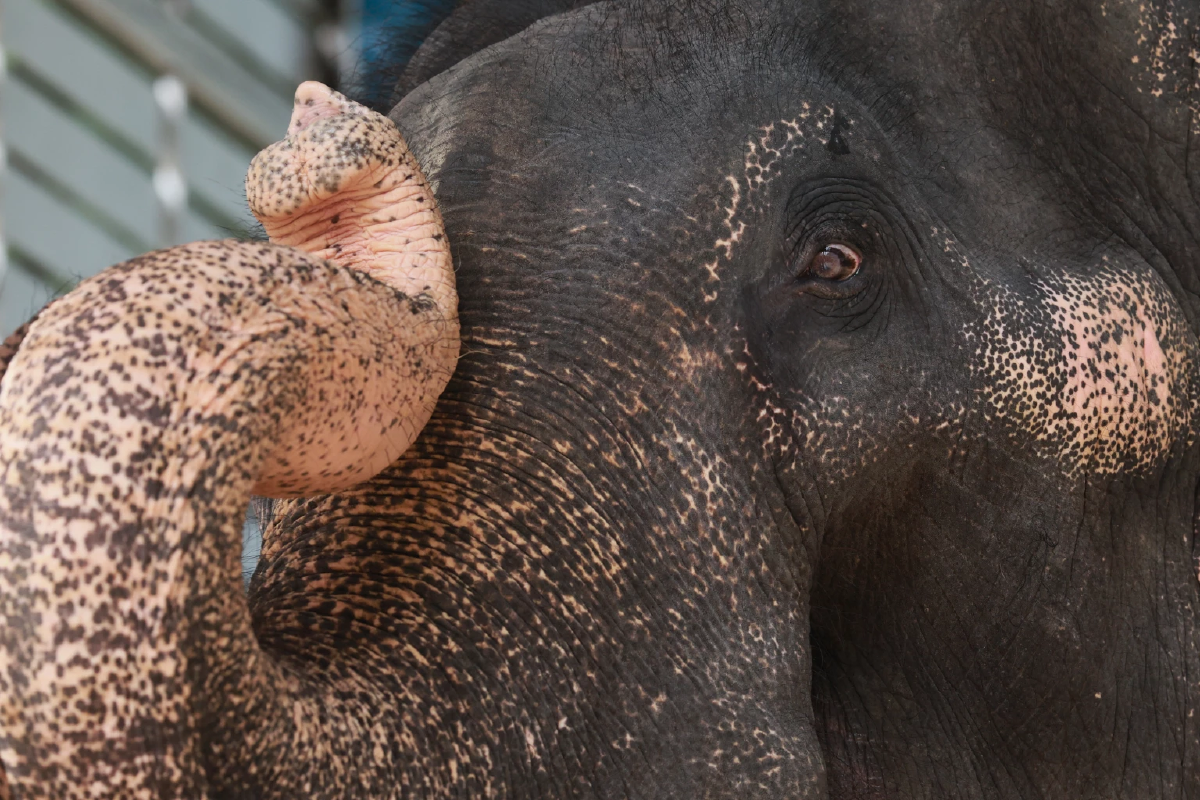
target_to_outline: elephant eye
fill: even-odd
[[[862,258],[861,254],[851,246],[840,243],[831,243],[815,254],[803,272],[802,277],[814,278],[833,282],[844,281],[856,274],[861,266]]]

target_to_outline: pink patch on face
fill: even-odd
[[[1188,410],[1174,401],[1185,386],[1175,369],[1184,360],[1181,353],[1164,354],[1157,325],[1170,328],[1175,320],[1164,307],[1150,308],[1162,296],[1142,280],[1100,279],[1068,281],[1068,291],[1047,297],[1062,331],[1066,383],[1060,403],[1071,413],[1057,431],[1092,461],[1112,461],[1124,452],[1140,463],[1152,462],[1164,454],[1178,434]]]
[[[1048,301],[1060,311],[1056,316],[1064,331],[1062,335],[1064,350],[1069,366],[1063,401],[1085,428],[1080,434],[1107,440],[1119,432],[1111,429],[1135,419],[1148,424],[1155,415],[1153,406],[1158,399],[1156,390],[1165,386],[1167,379],[1165,359],[1152,324],[1146,322],[1144,309],[1139,308],[1136,318],[1132,317],[1128,307],[1106,302],[1085,292],[1080,296],[1051,296]],[[1106,288],[1108,293],[1129,288],[1114,286]]]
[[[998,290],[977,353],[977,368],[985,377],[991,419],[1008,421],[1025,430],[1043,451],[1056,455],[1070,474],[1081,471],[1108,474],[1147,467],[1163,458],[1176,443],[1191,439],[1196,341],[1175,299],[1154,274],[1115,268],[1090,277],[1062,276],[1037,286],[1043,293],[1041,301]],[[1048,320],[1038,308],[1051,311]]]
[[[1144,345],[1143,349],[1145,368],[1150,372],[1156,374],[1166,374],[1166,358],[1159,344],[1158,337],[1153,325],[1147,321],[1144,313],[1140,316],[1143,327]]]

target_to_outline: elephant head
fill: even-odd
[[[865,2],[501,3],[467,2],[433,36],[398,81],[411,90],[390,114],[430,179],[453,250],[463,338],[456,371],[414,446],[375,477],[349,488],[302,483],[285,490],[328,492],[279,504],[246,599],[236,592],[237,522],[253,482],[243,456],[306,405],[249,370],[232,375],[230,389],[263,388],[247,414],[147,469],[119,451],[96,467],[146,482],[180,474],[189,507],[142,518],[109,545],[161,576],[163,623],[132,630],[127,641],[77,646],[101,620],[61,623],[53,591],[39,599],[43,651],[78,654],[64,692],[124,651],[154,654],[128,671],[168,710],[134,731],[124,707],[109,704],[105,724],[79,734],[93,759],[54,765],[65,784],[91,767],[103,745],[133,742],[112,765],[130,784],[218,797],[1138,797],[1200,796],[1200,584],[1193,546],[1200,458],[1196,434],[1199,211],[1194,185],[1196,7],[1171,2],[878,4]],[[9,508],[0,560],[5,586],[31,581],[30,563],[67,540],[29,516],[30,493],[60,487],[30,467],[5,479]],[[290,241],[331,257],[330,242],[365,237],[330,217]],[[5,706],[6,767],[25,771],[11,703]],[[145,585],[114,571],[103,591],[139,603]],[[298,348],[317,357],[353,334],[349,323]],[[98,379],[82,361],[61,391],[86,392]],[[92,337],[91,317],[57,312],[76,337]],[[77,701],[86,710],[121,694],[102,685]],[[0,397],[7,404],[21,375],[18,350]],[[92,562],[79,557],[61,584],[85,581]],[[9,630],[5,657],[31,646]],[[359,418],[340,406],[333,425]]]

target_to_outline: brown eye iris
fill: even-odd
[[[862,259],[861,255],[853,248],[844,244],[830,244],[814,256],[806,272],[807,276],[830,281],[843,281],[856,274],[860,267]]]

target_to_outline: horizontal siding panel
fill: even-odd
[[[60,9],[36,0],[5,0],[3,36],[8,48],[28,69],[113,132],[151,165],[157,141],[157,119],[152,93],[152,76],[80,25]],[[191,190],[229,220],[238,221],[248,218],[243,189],[244,174],[255,151],[207,120],[201,113],[189,113],[181,137],[181,165]],[[12,126],[14,110],[5,98],[5,114]],[[277,139],[286,134],[286,119],[279,128]]]
[[[156,139],[156,113],[151,91],[152,73],[136,64],[83,27],[58,7],[36,0],[4,0],[4,39],[8,50],[32,71],[134,146],[147,153],[153,153]]]
[[[236,233],[227,229],[223,226],[191,211],[184,220],[182,228],[183,240],[187,242],[234,238]]]
[[[109,235],[18,171],[10,170],[5,176],[3,205],[0,209],[11,245],[19,248],[63,280],[73,282],[95,274],[109,266],[132,257],[136,252],[114,240]]]
[[[160,56],[145,66],[113,47],[57,5],[37,0],[4,0],[4,40],[12,53],[114,130],[148,152],[153,152],[156,134],[156,115],[150,88],[155,74],[172,70],[202,95],[192,101],[199,102],[224,125],[261,146],[278,139],[286,129],[291,110],[291,93],[299,78],[293,77],[286,90],[273,90],[231,62],[217,47],[179,22],[170,19],[152,0],[69,0],[74,5],[97,6],[107,11],[117,22],[130,23],[129,37],[136,36]],[[96,97],[116,97],[116,105],[97,107]]]
[[[273,88],[232,61],[220,48],[184,23],[168,14],[161,4],[152,0],[61,0],[67,5],[98,26],[156,71],[175,73],[189,86],[193,99],[226,126],[251,142],[263,147],[278,138],[278,132],[286,127],[291,111],[291,87]]]
[[[309,49],[308,37],[300,23],[269,0],[191,0],[195,11],[202,14],[245,52],[250,55],[287,87],[299,80],[306,67],[306,56]]]
[[[245,198],[244,182],[247,169],[256,151],[236,141],[225,132],[199,114],[190,114],[182,132],[181,147],[181,166],[191,189],[231,221],[249,221],[251,217]],[[279,140],[286,136],[286,122],[278,133]]]
[[[157,208],[150,177],[146,172],[74,119],[51,104],[20,80],[13,80],[5,90],[4,113],[9,146],[13,152],[29,161],[59,184],[68,187],[80,198],[103,212],[138,239],[144,249],[150,247],[157,241]]]
[[[156,76],[169,68],[191,87],[191,105],[179,139],[181,164],[192,198],[180,226],[184,241],[232,237],[256,224],[245,205],[243,182],[246,169],[259,144],[276,140],[285,135],[294,84],[301,79],[310,49],[304,21],[318,12],[316,0],[193,0],[198,20],[194,27],[166,13],[158,0],[2,0],[1,36],[13,66],[1,109],[15,168],[5,176],[0,218],[14,248],[9,278],[0,283],[0,327],[5,334],[50,298],[54,284],[71,283],[155,245],[159,220],[150,178],[160,133],[151,87]],[[228,56],[238,44],[246,51],[236,59]],[[269,77],[273,73],[286,82],[285,91]]]
[[[314,20],[321,11],[319,0],[273,0],[274,4],[290,13],[294,17],[305,20]],[[357,6],[361,0],[344,0],[344,5]]]
[[[53,297],[53,289],[25,270],[19,261],[10,261],[0,284],[0,341],[27,321]]]

